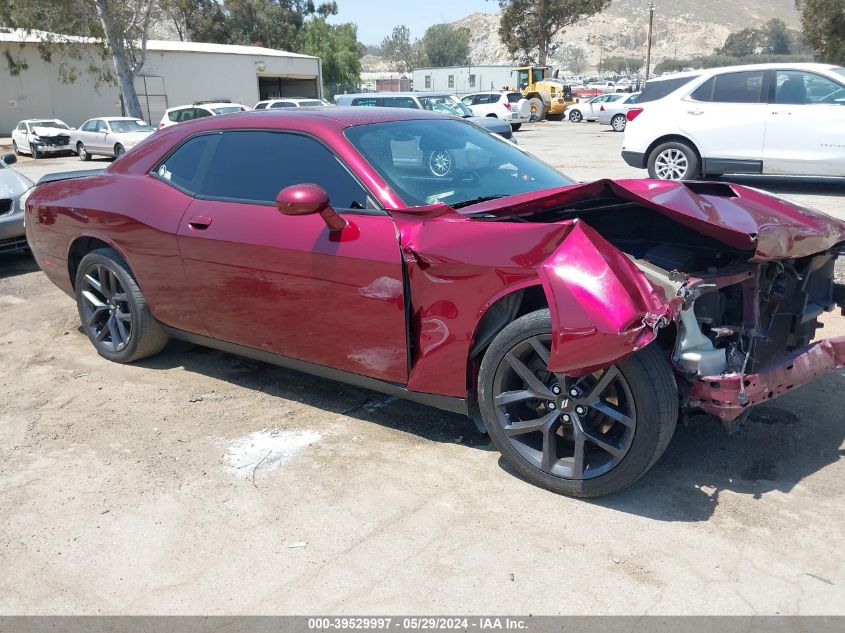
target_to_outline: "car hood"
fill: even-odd
[[[35,184],[31,180],[19,173],[9,168],[0,168],[0,198],[16,198],[22,194]]]
[[[510,123],[493,117],[467,117],[466,120],[470,121],[491,131],[499,134],[510,131]]]
[[[42,126],[35,126],[31,129],[37,136],[42,137],[53,137],[58,136],[65,135],[69,136],[71,131],[66,129],[56,127]]]
[[[535,211],[540,208],[570,204],[603,195],[611,194],[650,208],[678,222],[740,250],[755,250],[754,259],[760,261],[802,257],[821,252],[845,240],[845,223],[820,212],[751,188],[725,183],[693,182],[682,183],[639,179],[635,180],[604,180],[501,198],[465,207],[459,211],[463,214],[516,215]]]

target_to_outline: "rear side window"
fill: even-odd
[[[330,150],[316,140],[302,135],[262,131],[230,131],[222,134],[208,166],[200,193],[204,196],[226,200],[273,204],[280,190],[288,186],[305,183],[316,183],[325,189],[333,206],[343,209],[355,208],[364,209],[367,203],[367,196],[364,190]]]
[[[205,135],[190,139],[182,145],[165,160],[154,173],[159,177],[193,194],[198,193],[199,181],[198,183],[199,166],[209,143],[216,139],[216,135]]]
[[[698,76],[685,76],[687,77],[665,79],[647,82],[637,102],[639,104],[655,101],[663,98],[695,80]]]
[[[414,109],[419,109],[413,98],[407,97],[389,97],[383,99],[383,107],[392,107]]]
[[[374,107],[382,105],[381,103],[381,99],[373,97],[371,98],[357,98],[352,101],[351,106],[357,106]]]
[[[764,99],[765,70],[721,74],[711,78],[694,91],[691,96],[694,100],[704,102],[731,103],[761,103]]]
[[[266,109],[268,104],[266,102],[262,102],[257,104],[256,103],[255,110],[259,110]]]
[[[168,112],[167,116],[170,121],[176,123],[190,119],[190,115],[191,109],[186,109],[185,108],[181,109],[175,110]]]
[[[523,94],[516,92],[511,92],[507,94],[507,96],[508,102],[512,103],[516,103],[523,98]]]
[[[293,103],[285,101],[279,101],[271,104],[270,107],[271,109],[286,108],[292,108],[297,106]]]

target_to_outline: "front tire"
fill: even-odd
[[[545,109],[542,100],[538,98],[534,97],[529,100],[530,114],[530,120],[536,122],[544,120],[545,116]]]
[[[126,151],[123,145],[119,143],[117,143],[114,147],[114,155],[115,159],[118,158],[126,152]]]
[[[612,129],[616,132],[624,132],[627,124],[627,119],[625,115],[621,114],[616,114],[611,121],[611,125]]]
[[[676,181],[696,179],[700,173],[700,162],[696,153],[689,145],[680,141],[672,141],[657,146],[650,154],[648,160],[648,168],[649,176],[653,179]]]
[[[151,314],[148,304],[126,262],[112,249],[104,248],[92,251],[83,258],[77,271],[75,282],[77,305],[83,329],[99,354],[109,360],[120,363],[129,363],[158,353],[167,344],[167,335]]]
[[[521,127],[522,124],[520,123],[513,123],[512,122],[511,127],[513,131],[518,131]]]
[[[13,139],[13,149],[14,153],[16,156],[20,156],[22,155],[18,147],[16,142]]]
[[[583,120],[583,116],[580,110],[575,110],[571,111],[569,115],[569,121],[575,123],[579,123]]]
[[[524,316],[508,325],[495,339],[484,355],[479,372],[479,408],[492,441],[508,464],[529,482],[557,493],[577,497],[594,497],[618,491],[632,484],[652,467],[665,450],[674,432],[679,405],[677,386],[671,368],[657,345],[649,346],[614,365],[577,379],[547,371],[552,326],[548,308]]]
[[[41,154],[34,143],[30,143],[30,148],[31,154],[33,159],[39,159],[43,156]]]
[[[91,155],[87,151],[87,150],[82,142],[77,143],[77,153],[81,161],[91,161]]]

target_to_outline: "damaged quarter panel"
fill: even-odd
[[[470,219],[441,204],[437,207],[406,212],[394,212],[408,266],[411,302],[411,336],[420,342],[413,356],[409,389],[466,397],[466,366],[475,330],[485,311],[498,299],[528,286],[543,286],[555,328],[549,368],[577,376],[615,361],[653,341],[657,327],[672,320],[677,306],[647,280],[634,263],[581,220],[549,224],[486,222]]]

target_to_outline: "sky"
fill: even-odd
[[[450,22],[477,11],[494,12],[498,11],[498,2],[494,0],[336,0],[340,12],[329,20],[333,23],[352,22],[358,24],[358,40],[366,44],[380,44],[385,37],[389,35],[395,25],[405,24],[410,28],[412,37],[417,38],[422,36],[427,27],[437,23]]]

